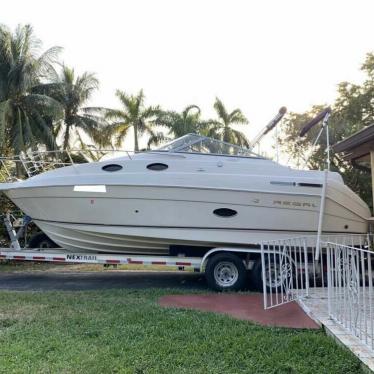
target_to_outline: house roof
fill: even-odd
[[[349,160],[355,160],[363,157],[371,153],[369,152],[374,150],[374,123],[373,125],[368,126],[345,139],[339,142],[332,146],[333,150],[338,153],[344,153],[343,157]]]

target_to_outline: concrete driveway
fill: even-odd
[[[8,272],[0,273],[0,290],[39,291],[62,290],[71,291],[122,288],[135,289],[149,288],[153,287],[162,288],[203,289],[208,289],[204,276],[198,273],[178,272],[153,272],[131,271],[108,271],[106,272],[60,272],[56,273],[52,272]]]

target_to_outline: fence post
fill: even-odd
[[[309,265],[308,261],[307,244],[307,240],[308,239],[304,238],[304,259],[305,265],[304,263],[305,269],[304,273],[305,275],[305,281],[306,295],[308,298],[309,294]]]
[[[331,279],[331,261],[330,252],[331,254],[330,244],[327,243],[327,268],[328,294],[328,314],[330,319],[331,317],[332,312],[331,301],[331,290],[332,292],[331,286],[332,288]]]
[[[265,259],[264,248],[264,244],[262,241],[261,246],[261,264],[262,272],[263,290],[263,297],[264,307],[266,310],[267,306],[267,298],[266,281],[266,276],[265,271],[266,273],[265,264]]]

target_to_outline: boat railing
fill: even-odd
[[[62,167],[91,162],[95,162],[115,157],[126,156],[131,160],[134,152],[120,150],[74,149],[69,149],[69,150],[35,151],[22,152],[21,154],[14,156],[0,156],[0,182],[10,182],[21,179],[26,179],[49,170],[57,169]]]

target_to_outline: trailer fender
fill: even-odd
[[[216,247],[207,252],[202,259],[200,266],[200,272],[204,272],[206,265],[208,260],[211,255],[215,254],[218,252],[239,253],[256,253],[261,254],[261,249],[255,248],[242,248],[222,247]],[[254,263],[254,260],[253,263],[252,263],[248,265],[253,267]]]

